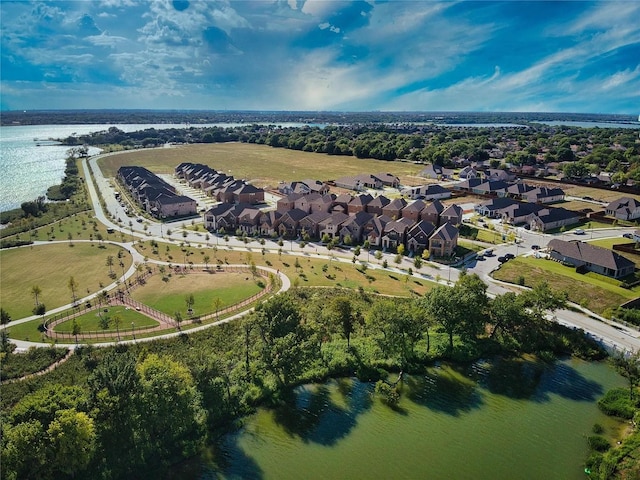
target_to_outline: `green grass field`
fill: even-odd
[[[66,243],[26,247],[0,251],[0,303],[14,320],[32,315],[35,303],[31,288],[35,285],[39,286],[42,292],[39,296],[39,302],[45,304],[48,310],[70,303],[72,299],[71,291],[68,286],[69,279],[73,276],[78,286],[76,292],[78,298],[97,292],[114,281],[109,277],[109,269],[106,265],[107,256],[114,256],[114,271],[121,275],[122,269],[118,264],[118,251],[122,251],[125,271],[130,267],[132,260],[129,253],[118,247],[107,244],[101,249],[97,242],[93,244],[85,243],[75,243],[73,247]]]
[[[120,331],[131,330],[132,324],[136,328],[154,327],[160,324],[156,321],[130,308],[122,306],[114,306],[112,307],[104,307],[100,309],[103,316],[110,318],[117,314],[120,316],[121,320],[119,327]],[[93,311],[82,315],[75,318],[77,324],[83,332],[94,331],[103,331],[100,325],[100,320],[97,309]],[[71,333],[73,329],[73,321],[70,320],[57,325],[54,331]],[[108,329],[104,332],[116,332],[116,325],[111,321]]]
[[[214,300],[219,298],[221,302],[219,308],[223,308],[240,302],[263,290],[256,283],[250,273],[194,273],[186,275],[172,275],[168,281],[163,281],[161,275],[155,275],[149,278],[146,284],[133,292],[132,298],[149,306],[172,316],[178,311],[187,319],[187,308],[185,300],[186,295],[193,294],[195,302],[193,306],[194,314],[199,315],[215,312]]]
[[[318,258],[312,245],[307,247],[305,255],[293,256],[286,253],[289,241],[285,243],[281,257],[276,253],[261,253],[262,247],[258,242],[248,243],[253,252],[243,252],[235,250],[227,250],[223,248],[224,241],[220,239],[220,246],[217,250],[212,247],[207,248],[204,243],[199,246],[181,247],[173,245],[158,243],[157,254],[153,254],[153,248],[149,242],[136,244],[136,249],[151,259],[183,263],[185,259],[196,264],[204,264],[204,257],[209,256],[209,265],[215,265],[218,261],[230,264],[247,264],[253,261],[259,266],[270,266],[284,272],[294,283],[297,279],[299,286],[325,286],[362,287],[368,292],[409,297],[412,293],[423,295],[434,285],[430,280],[414,278],[406,282],[402,275],[382,270],[368,269],[363,273],[356,268],[358,264],[330,261],[326,258]],[[406,259],[402,265],[405,270],[410,267],[417,271]],[[367,261],[367,254],[362,252],[358,260]],[[378,264],[373,255],[369,255],[369,261],[374,264]],[[295,263],[297,257],[300,267],[296,270]],[[215,246],[215,240],[210,240],[209,245]],[[322,269],[324,264],[328,267],[325,273]],[[397,267],[395,263],[390,263],[389,267]]]
[[[504,264],[493,275],[495,279],[515,283],[519,277],[523,276],[525,280],[525,285],[531,287],[541,281],[547,282],[552,289],[566,291],[570,301],[581,305],[599,314],[604,314],[608,309],[617,307],[622,303],[638,296],[640,289],[636,288],[629,290],[620,287],[620,282],[600,275],[591,273],[584,275],[578,274],[573,267],[567,267],[555,261],[544,259],[537,259],[533,257],[519,257]]]
[[[246,179],[259,186],[277,186],[278,182],[307,179],[329,180],[343,176],[367,173],[389,172],[401,177],[413,177],[425,167],[421,165],[405,162],[390,162],[345,156],[335,156],[270,147],[264,145],[237,143],[224,143],[220,144],[200,144],[180,146],[174,148],[148,149],[127,152],[101,159],[99,163],[105,175],[113,177],[120,166],[127,165],[143,166],[156,173],[173,173],[176,166],[182,162],[190,162],[206,164],[219,171],[232,174],[234,177]]]

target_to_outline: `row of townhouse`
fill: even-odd
[[[544,232],[555,229],[576,224],[580,221],[580,215],[576,212],[560,208],[556,208],[534,203],[523,202],[510,198],[494,198],[480,204],[475,207],[475,211],[479,214],[491,218],[500,218],[504,223],[508,223],[514,225],[527,224],[531,230]]]
[[[264,190],[247,183],[243,180],[237,180],[233,176],[217,171],[206,165],[187,162],[183,162],[176,167],[175,172],[176,177],[185,180],[191,187],[200,189],[208,196],[213,198],[217,201],[229,203],[245,203],[256,204],[264,202]]]
[[[211,231],[225,231],[230,232],[239,230],[249,235],[256,235],[276,237],[321,239],[326,236],[343,243],[348,237],[354,245],[368,241],[371,246],[394,251],[401,243],[410,252],[420,253],[427,248],[433,257],[450,257],[456,250],[458,238],[458,230],[456,226],[461,222],[462,214],[461,208],[455,205],[445,207],[437,201],[435,206],[426,204],[420,200],[408,205],[404,201],[404,206],[400,210],[388,211],[392,216],[377,210],[373,213],[364,209],[350,210],[339,203],[324,202],[325,208],[318,208],[320,201],[311,203],[303,201],[307,196],[292,198],[287,197],[287,208],[280,201],[277,210],[263,212],[249,205],[220,203],[205,213],[205,227]],[[333,195],[327,195],[335,201],[340,198]]]
[[[396,188],[400,186],[400,181],[398,177],[389,173],[379,173],[377,174],[362,174],[354,176],[347,176],[338,178],[334,182],[335,186],[356,191],[362,191],[368,189],[381,189],[385,186]]]
[[[488,195],[521,199],[527,202],[544,204],[558,202],[564,200],[565,194],[563,190],[559,188],[540,187],[518,182],[510,182],[502,180],[482,180],[476,178],[460,182],[452,187],[456,190],[463,191],[481,195]]]
[[[145,168],[137,166],[123,166],[118,169],[117,176],[119,180],[139,205],[148,213],[158,218],[169,218],[195,215],[197,211],[197,202],[192,198],[177,194],[175,188]]]

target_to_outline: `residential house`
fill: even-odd
[[[429,239],[429,254],[433,257],[447,258],[453,256],[457,247],[457,243],[459,234],[458,229],[454,226],[448,223],[445,223],[437,229]]]
[[[336,196],[332,194],[327,194],[323,195],[314,192],[308,195],[307,199],[310,210],[311,213],[320,212],[328,212],[330,211]]]
[[[539,212],[545,208],[542,204],[518,202],[502,210],[501,214],[503,222],[515,225],[526,223],[531,214]]]
[[[381,182],[383,186],[387,186],[389,187],[396,188],[400,185],[400,181],[398,177],[392,174],[388,173],[379,173],[372,176],[376,178]]]
[[[228,203],[219,203],[211,208],[205,213],[204,217],[205,221],[204,220],[205,227],[208,231],[217,232],[222,228],[227,229],[228,225],[225,221],[221,223],[221,220],[229,210],[233,209],[235,205]]]
[[[386,197],[382,195],[378,195],[380,196],[375,197],[372,201],[368,203],[366,207],[366,211],[374,215],[383,215],[383,209],[392,201]]]
[[[419,199],[430,200],[451,198],[451,191],[437,184],[409,187],[402,190],[401,194],[410,198],[411,199]]]
[[[237,228],[248,235],[255,235],[260,231],[259,226],[262,214],[262,212],[257,208],[253,207],[249,207],[242,210],[238,217],[237,224]]]
[[[166,218],[186,216],[192,216],[197,214],[197,202],[189,197],[181,195],[170,195],[162,194],[156,198],[150,213],[159,218]]]
[[[362,242],[366,235],[372,228],[372,222],[374,218],[372,214],[362,211],[353,214],[343,223],[339,233],[340,241],[343,242],[348,235],[354,244],[358,244]]]
[[[580,219],[578,213],[561,208],[553,208],[547,207],[536,213],[532,213],[527,219],[527,223],[529,223],[531,230],[546,232],[553,229],[560,228],[578,223]]]
[[[387,216],[393,219],[397,219],[401,218],[401,211],[407,204],[406,200],[402,198],[398,198],[393,200],[387,205],[382,209],[382,213]]]
[[[428,205],[422,210],[421,215],[422,219],[432,223],[437,226],[440,222],[440,214],[445,210],[445,206],[438,200],[434,200],[431,204]]]
[[[360,195],[353,197],[347,205],[347,212],[350,216],[359,212],[366,212],[367,206],[374,198],[369,194],[360,194]]]
[[[506,192],[509,197],[520,199],[528,192],[533,190],[537,187],[521,182],[520,182],[509,185]]]
[[[453,189],[455,190],[471,192],[475,188],[484,182],[479,178],[469,178],[471,179],[466,179],[457,183],[457,184],[453,185]]]
[[[614,201],[613,201],[606,206],[605,211],[606,215],[622,220],[630,221],[640,218],[640,202],[633,198],[627,197],[623,197]]]
[[[281,218],[283,214],[280,211],[273,211],[263,212],[259,221],[259,231],[260,235],[267,236],[276,236],[279,223]]]
[[[453,169],[445,168],[438,165],[433,164],[429,165],[419,173],[419,175],[428,178],[440,180],[441,179],[448,179],[453,178],[454,173]]]
[[[454,226],[460,225],[462,222],[463,210],[459,205],[452,204],[445,208],[440,215],[440,223],[449,223]]]
[[[494,198],[476,205],[475,210],[478,214],[491,218],[500,218],[507,209],[514,208],[518,208],[516,207],[522,203],[510,198]]]
[[[335,180],[335,186],[357,191],[361,191],[367,189],[381,189],[383,186],[383,182],[378,178],[370,174],[361,174],[361,175],[341,177]]]
[[[563,190],[559,188],[538,187],[526,192],[522,193],[522,198],[528,202],[533,203],[544,203],[544,204],[556,202],[564,200],[565,194]]]
[[[475,167],[467,166],[466,166],[459,171],[458,176],[461,180],[465,180],[476,179],[480,178],[480,174],[476,169]]]
[[[340,212],[336,212],[331,214],[326,218],[319,223],[319,234],[321,238],[327,235],[332,238],[339,237],[339,233],[342,226],[350,217],[349,215]]]
[[[404,245],[406,234],[409,228],[415,224],[411,219],[399,218],[401,219],[389,222],[384,227],[381,247],[386,250],[395,250],[400,244]]]
[[[429,239],[434,232],[436,228],[434,224],[425,220],[421,220],[408,229],[406,236],[407,251],[419,253],[428,248],[429,246]]]
[[[309,213],[305,211],[297,208],[295,208],[284,213],[280,219],[277,229],[279,235],[284,237],[295,238],[299,235],[299,227],[300,223]]]
[[[507,182],[499,180],[490,180],[482,183],[472,188],[471,191],[476,194],[482,195],[503,196],[507,196],[507,188],[510,186]]]
[[[276,203],[276,210],[281,213],[284,213],[295,208],[295,202],[304,195],[299,193],[293,193],[279,199]]]
[[[366,240],[368,240],[371,246],[381,247],[382,243],[382,238],[384,234],[384,228],[388,222],[393,221],[388,216],[384,215],[374,217],[371,223],[370,228],[366,236]]]
[[[306,233],[310,237],[314,239],[318,239],[322,236],[319,232],[319,227],[321,222],[326,219],[330,217],[332,214],[328,212],[319,211],[319,212],[312,213],[303,218],[299,223],[299,227],[302,237]]]
[[[497,180],[506,182],[510,182],[515,180],[516,176],[504,170],[500,169],[493,169],[491,168],[486,171],[485,175],[488,180],[497,181]]]
[[[569,263],[577,268],[581,268],[617,279],[623,278],[633,274],[635,270],[635,263],[614,251],[604,248],[595,246],[585,242],[575,241],[565,241],[558,239],[553,239],[548,243],[548,247],[550,257],[563,263]]]
[[[421,214],[422,210],[426,207],[426,203],[421,200],[416,200],[403,208],[401,212],[401,218],[407,218],[415,222],[421,221]]]

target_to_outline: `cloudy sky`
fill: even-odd
[[[1,0],[0,4],[1,26],[1,109],[118,108],[248,110],[339,110],[556,111],[640,114],[640,2],[636,0],[591,2],[525,1],[402,1],[252,0],[230,1],[198,0],[126,0],[24,1]]]

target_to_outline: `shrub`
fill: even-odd
[[[589,447],[593,450],[600,452],[604,452],[610,449],[611,445],[607,439],[599,435],[592,435],[594,436],[589,436],[587,440]]]
[[[597,402],[598,406],[602,412],[608,415],[615,416],[625,419],[632,419],[634,414],[634,407],[629,396],[629,391],[625,388],[620,387],[609,390],[604,396],[604,397]]]

